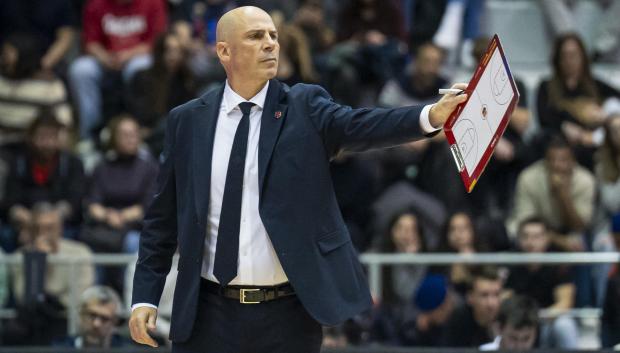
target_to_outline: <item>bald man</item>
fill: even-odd
[[[157,192],[146,214],[134,279],[131,319],[129,325],[133,339],[139,343],[157,346],[147,332],[154,331],[158,304],[174,252],[178,248],[180,256],[170,329],[173,353],[319,353],[322,337],[321,325],[335,325],[371,307],[369,288],[338,207],[329,172],[329,160],[340,151],[356,151],[402,144],[437,132],[457,105],[466,101],[466,96],[446,95],[434,105],[391,109],[354,109],[334,103],[328,93],[319,86],[299,84],[290,88],[275,80],[279,54],[278,34],[270,16],[256,7],[240,7],[223,15],[217,26],[217,54],[227,74],[227,80],[222,87],[172,110],[169,115]],[[456,84],[455,88],[465,88],[466,84]]]

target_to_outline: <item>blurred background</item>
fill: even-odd
[[[368,274],[375,301],[374,309],[339,326],[324,329],[326,351],[392,351],[396,347],[412,353],[423,347],[457,347],[475,349],[610,349],[620,343],[620,275],[618,271],[620,230],[620,1],[606,0],[0,0],[0,334],[0,352],[40,352],[46,346],[56,353],[97,346],[110,352],[134,350],[126,328],[134,267],[144,212],[154,190],[168,110],[221,85],[226,77],[214,51],[216,23],[221,15],[236,6],[255,5],[270,12],[279,31],[280,61],[277,78],[287,84],[310,83],[323,85],[338,103],[355,107],[395,107],[436,102],[438,89],[469,80],[493,34],[499,34],[521,98],[484,174],[471,194],[465,192],[443,132],[436,137],[385,150],[340,155],[332,161],[332,177],[342,213]],[[176,261],[160,304],[157,339],[166,352]]]

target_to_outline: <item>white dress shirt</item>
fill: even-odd
[[[268,235],[260,218],[258,209],[259,201],[258,154],[261,122],[261,118],[269,85],[269,82],[253,97],[248,101],[255,104],[252,108],[250,113],[247,149],[243,181],[239,242],[238,266],[237,275],[229,284],[233,285],[239,284],[248,285],[274,285],[283,283],[288,281]],[[210,194],[205,251],[201,276],[217,283],[213,272],[219,223],[229,159],[236,130],[242,117],[242,113],[238,105],[246,100],[233,91],[226,81],[215,133],[212,160]]]
[[[263,88],[248,101],[255,104],[251,111],[242,196],[238,265],[237,276],[228,284],[235,285],[261,285],[268,286],[288,282],[287,278],[259,215],[258,147],[260,135],[261,117],[269,85],[268,81]],[[205,250],[202,267],[201,276],[213,282],[217,282],[213,272],[219,222],[229,158],[237,126],[243,116],[238,105],[247,101],[233,90],[226,81],[215,133],[212,160],[209,208],[205,242]],[[437,130],[429,123],[429,112],[432,105],[426,105],[420,115],[420,126],[424,132],[429,133]],[[157,307],[147,303],[137,303],[132,306],[132,310],[141,306]]]

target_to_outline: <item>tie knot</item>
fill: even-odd
[[[251,109],[255,104],[251,102],[243,102],[238,105],[244,116],[245,115],[249,115],[251,110]]]

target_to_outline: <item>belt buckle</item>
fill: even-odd
[[[247,292],[254,292],[262,290],[260,289],[255,288],[247,289],[242,289],[244,288],[240,289],[240,303],[247,304],[257,304],[261,302],[259,301],[247,301],[245,297]]]

